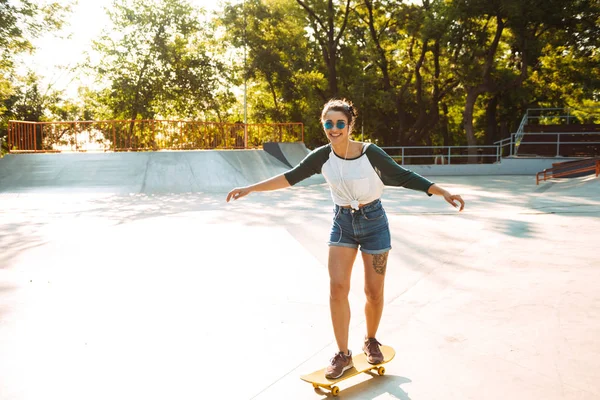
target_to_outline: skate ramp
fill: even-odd
[[[124,191],[137,192],[141,190],[148,161],[147,155],[143,153],[124,154],[114,153],[112,154],[34,154],[8,155],[0,160],[0,192],[57,191],[84,190],[118,192]]]
[[[263,147],[265,151],[291,168],[299,164],[311,151],[302,142],[293,143],[267,142]]]
[[[117,153],[34,154],[9,155],[0,160],[0,193],[43,192],[93,192],[127,194],[136,193],[152,194],[159,193],[217,193],[226,192],[237,186],[246,186],[285,172],[291,168],[263,150],[227,150],[225,151],[208,151]],[[323,183],[322,178],[314,177],[300,183],[299,186]],[[296,150],[290,152],[290,159],[299,158]]]

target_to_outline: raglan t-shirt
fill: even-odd
[[[315,174],[322,173],[330,188],[333,202],[340,206],[350,206],[358,210],[358,204],[367,204],[380,198],[383,193],[384,186],[404,187],[410,189],[423,192],[431,196],[427,191],[434,183],[414,172],[406,169],[398,164],[383,150],[375,144],[371,143],[364,145],[360,156],[350,159],[346,159],[337,155],[329,143],[312,151],[295,167],[284,174],[285,177],[291,186]]]

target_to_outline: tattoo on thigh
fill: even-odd
[[[373,267],[376,273],[382,275],[384,275],[386,271],[388,253],[386,252],[387,253],[373,255]]]

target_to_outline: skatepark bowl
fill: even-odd
[[[226,204],[225,195],[233,187],[253,183],[290,169],[286,164],[261,150],[213,151],[75,154],[10,154],[0,161],[0,400],[61,399],[321,399],[329,396],[299,379],[300,375],[324,367],[337,349],[330,324],[327,243],[333,208],[328,188],[320,175],[289,189],[257,194]],[[440,198],[400,188],[386,188],[383,198],[393,236],[388,264],[384,312],[378,335],[378,340],[397,351],[384,376],[365,373],[340,383],[340,399],[373,399],[430,400],[434,399],[589,400],[600,398],[600,180],[593,176],[537,182],[531,175],[426,176],[466,200],[466,211],[459,213]],[[362,265],[358,256],[352,275],[350,349],[359,353],[365,329]],[[294,166],[308,150],[292,146],[282,151]]]

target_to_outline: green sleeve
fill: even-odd
[[[430,196],[428,190],[434,183],[414,172],[404,168],[397,163],[382,149],[374,144],[370,144],[366,151],[366,155],[380,177],[385,186],[399,186],[418,191],[424,192]]]
[[[316,174],[321,173],[322,165],[328,160],[331,149],[329,145],[325,145],[316,149],[311,152],[296,166],[292,169],[283,174],[285,177],[291,186],[292,186],[309,177]]]

